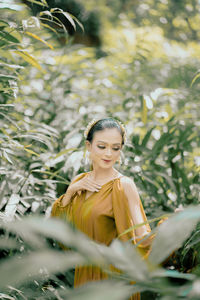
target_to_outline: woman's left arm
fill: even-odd
[[[146,215],[143,208],[136,186],[133,180],[127,177],[123,177],[122,179],[121,177],[121,183],[123,187],[125,195],[126,195],[128,202],[129,208],[133,223],[135,225],[143,223],[147,221]],[[135,229],[136,241],[138,241],[144,237],[146,235],[151,232],[151,229],[148,223]],[[151,238],[144,241],[142,243],[143,246],[149,245],[152,241],[152,236]]]

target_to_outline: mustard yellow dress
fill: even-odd
[[[134,225],[131,216],[127,198],[123,189],[123,187],[120,181],[121,176],[110,181],[103,185],[99,192],[95,192],[86,198],[86,191],[82,191],[80,195],[77,193],[74,194],[69,204],[65,206],[60,205],[64,194],[54,202],[52,209],[51,216],[56,217],[66,216],[67,220],[73,223],[76,228],[84,233],[96,242],[105,244],[105,245],[109,246],[111,242],[127,229]],[[85,266],[79,267],[79,266],[75,268],[74,288],[90,281],[101,280],[108,278],[108,275],[99,268],[95,266]],[[121,241],[126,241],[132,239],[132,243],[136,244],[136,238],[133,230],[129,233],[125,234],[120,237]],[[141,201],[140,204],[141,212],[145,223],[147,219]],[[140,300],[140,294],[138,293],[129,298],[132,300]],[[73,182],[76,182],[88,174],[89,173],[83,173]],[[147,232],[151,231],[150,227],[147,223]],[[145,253],[150,249],[146,248],[144,252]]]

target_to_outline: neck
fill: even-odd
[[[102,180],[106,178],[112,177],[116,174],[116,170],[112,167],[108,169],[104,169],[97,167],[94,165],[93,164],[93,168],[92,172],[94,180]]]

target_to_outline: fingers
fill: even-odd
[[[99,192],[99,190],[100,190],[102,186],[94,181],[94,180],[91,179],[87,176],[77,182],[73,183],[72,182],[71,189],[75,192],[80,192],[82,190],[86,190],[92,192]]]
[[[97,183],[93,180],[89,178],[86,178],[85,183],[84,181],[84,186],[86,190],[93,192],[97,192],[101,189],[101,185]]]
[[[85,184],[85,189],[92,192],[99,192],[99,191],[101,188],[101,186],[96,184],[97,183],[91,182],[89,182]]]

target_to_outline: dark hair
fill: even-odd
[[[125,133],[120,124],[118,121],[112,118],[105,118],[97,121],[90,129],[87,135],[86,140],[89,140],[87,141],[92,142],[94,135],[95,132],[99,131],[103,131],[104,129],[108,129],[115,128],[119,131],[122,137],[122,145],[124,144],[125,140]]]

